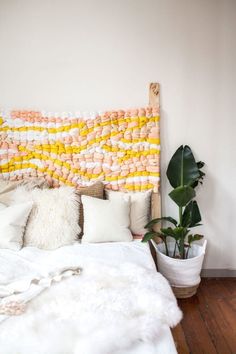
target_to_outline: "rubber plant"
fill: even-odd
[[[169,163],[166,174],[169,181],[173,189],[169,194],[170,198],[177,204],[179,215],[178,221],[170,216],[153,219],[144,227],[148,230],[143,237],[142,242],[146,242],[156,237],[157,236],[161,238],[165,245],[166,255],[171,257],[184,259],[188,258],[189,250],[191,247],[192,242],[202,239],[203,235],[192,233],[191,229],[200,225],[201,219],[200,211],[196,200],[194,200],[196,194],[195,190],[199,183],[202,184],[205,173],[201,170],[205,164],[202,161],[196,162],[190,147],[181,145],[173,155]],[[175,245],[173,253],[171,254],[167,244],[168,237],[174,238]],[[165,228],[161,227],[159,231],[155,231],[155,226],[163,221],[164,221],[173,225]]]

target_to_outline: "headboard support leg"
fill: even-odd
[[[150,83],[149,88],[149,105],[150,107],[160,109],[160,87],[159,83]],[[160,181],[159,183],[158,192],[154,192],[152,195],[151,208],[152,212],[151,213],[151,217],[152,219],[161,217],[161,202],[160,185]],[[158,224],[155,229],[155,231],[159,231],[160,229],[160,224]],[[160,242],[159,238],[155,241]]]

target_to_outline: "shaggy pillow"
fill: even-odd
[[[19,186],[25,186],[26,189],[29,190],[36,188],[45,188],[49,187],[47,181],[43,178],[28,178],[26,179],[17,181],[1,180],[0,181],[0,202],[4,204],[9,206],[11,203],[11,199],[14,192]]]
[[[23,203],[17,204],[7,207],[0,203],[0,248],[6,248],[14,250],[18,250],[22,247],[23,243],[23,235],[29,214],[31,210],[32,206],[32,202]]]
[[[73,187],[63,187],[65,186],[55,189],[36,189],[28,191],[23,187],[19,187],[15,192],[14,197],[14,201],[29,200],[33,202],[33,206],[27,226],[24,238],[24,246],[33,246],[45,249],[55,249],[62,246],[74,243],[76,241],[81,230],[78,223],[79,217],[79,198]]]
[[[81,242],[102,242],[125,241],[132,241],[132,235],[129,229],[130,217],[129,219],[130,209],[130,203],[129,199],[118,199],[113,201],[107,200],[102,200],[86,196],[81,196],[84,210],[84,234]]]
[[[151,206],[151,197],[152,191],[151,190],[144,192],[127,192],[127,193],[111,191],[106,191],[106,197],[111,201],[124,198],[128,195],[130,198],[131,205],[130,216],[130,228],[133,235],[142,235],[147,231],[143,228],[148,222],[150,218]]]
[[[97,182],[89,186],[79,187],[77,187],[77,192],[80,196],[84,195],[89,196],[96,198],[103,199],[104,197],[104,186],[102,182],[100,181]],[[84,221],[83,206],[81,202],[80,204],[80,208],[79,213],[80,211],[79,223],[81,230],[81,232],[79,236],[81,238],[83,235],[83,227]]]

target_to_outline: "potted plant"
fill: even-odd
[[[202,183],[205,173],[201,170],[205,164],[202,161],[196,162],[190,147],[181,145],[177,150],[172,157],[167,168],[167,177],[173,189],[169,194],[170,198],[174,201],[178,208],[178,221],[172,217],[163,217],[151,220],[145,227],[148,230],[143,237],[142,242],[146,242],[152,239],[160,238],[163,242],[155,244],[157,259],[158,270],[168,279],[176,296],[180,298],[189,297],[196,293],[200,280],[200,274],[205,252],[206,245],[206,241],[201,245],[193,243],[202,239],[203,235],[192,232],[192,228],[199,226],[201,221],[201,216],[197,202],[195,199],[196,193],[196,187]],[[167,227],[158,227],[163,220],[173,225]]]

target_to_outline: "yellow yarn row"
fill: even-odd
[[[140,171],[132,172],[128,174],[125,176],[105,176],[104,172],[102,172],[98,174],[90,174],[88,173],[75,168],[71,168],[68,170],[74,173],[74,174],[78,174],[83,176],[87,178],[88,180],[93,179],[100,178],[98,177],[104,176],[104,180],[108,182],[116,181],[134,177],[146,177],[150,176],[155,177],[159,177],[160,175],[159,173],[155,172]],[[30,169],[28,168],[34,169],[43,173],[45,173],[45,172],[52,177],[58,176],[61,181],[61,178],[63,178],[58,175],[53,171],[48,168],[41,168],[36,165],[37,164],[29,163],[23,163],[19,165],[17,164],[13,165],[9,164],[7,164],[0,166],[0,172],[2,173],[6,173],[15,171],[19,170],[19,166],[20,170],[25,169]],[[64,164],[63,162],[63,166],[65,167]]]
[[[9,126],[0,127],[0,131],[8,131],[25,132],[30,130],[33,131],[46,131],[50,134],[54,134],[58,133],[67,132],[73,129],[77,128],[82,129],[86,126],[85,122],[80,122],[78,123],[74,123],[56,128],[51,128],[36,126],[11,127]],[[133,127],[136,129],[139,129],[143,127],[148,122],[158,122],[159,120],[159,116],[155,117],[146,118],[148,117],[142,117],[136,118],[138,117],[122,119],[113,120],[115,121],[110,120],[106,122],[102,122],[98,124],[96,124],[92,127],[88,129],[84,130],[83,130],[79,133],[82,135],[86,135],[91,132],[95,129],[99,127],[110,126],[111,124],[118,125],[119,125],[123,123],[138,122],[138,126]],[[4,118],[0,117],[0,125],[4,124],[3,123],[3,119]],[[124,130],[131,130],[134,128],[128,128]]]

